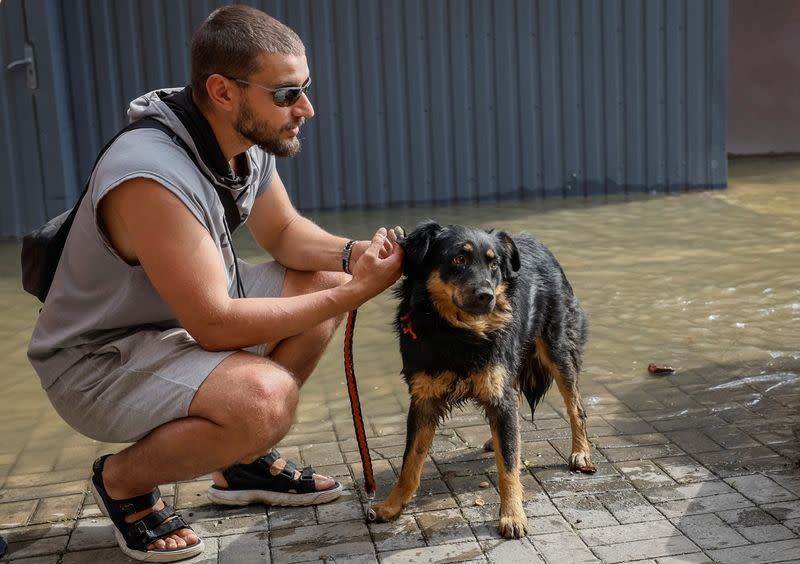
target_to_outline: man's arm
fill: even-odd
[[[284,185],[276,171],[271,184],[254,203],[247,224],[255,240],[276,260],[286,267],[296,270],[311,270],[342,271],[342,251],[348,239],[330,234],[297,212],[289,198]],[[351,270],[370,244],[368,241],[359,241],[352,250],[351,259]],[[391,253],[393,244],[387,239],[381,258]]]
[[[108,194],[101,203],[100,213],[112,244],[122,257],[130,263],[140,263],[157,290],[172,310],[183,327],[207,350],[230,350],[267,342],[274,342],[299,333],[330,318],[356,308],[389,286],[399,277],[402,264],[402,249],[392,244],[392,252],[384,258],[379,257],[386,241],[386,231],[377,232],[369,249],[362,257],[351,281],[341,286],[297,297],[231,299],[228,294],[227,277],[212,237],[178,198],[161,185],[149,179],[139,178],[125,182]]]

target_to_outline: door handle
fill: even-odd
[[[34,90],[38,88],[38,85],[35,60],[33,46],[27,43],[24,48],[24,57],[25,58],[13,61],[6,66],[7,70],[12,70],[15,68],[22,66],[26,66],[26,83],[28,88]]]

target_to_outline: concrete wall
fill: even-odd
[[[727,141],[729,154],[740,155],[776,153],[800,153],[800,0],[731,0],[729,10],[730,26],[728,132]]]

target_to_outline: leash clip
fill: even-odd
[[[367,498],[368,502],[367,507],[367,517],[369,521],[375,521],[377,516],[373,508],[372,508],[375,497],[375,492],[370,493],[372,494],[367,493]]]

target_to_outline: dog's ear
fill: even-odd
[[[496,233],[497,238],[503,251],[503,257],[502,266],[504,277],[509,278],[514,276],[516,272],[520,269],[521,265],[518,249],[513,239],[504,230]]]
[[[422,265],[433,240],[445,228],[433,221],[426,221],[418,225],[411,233],[406,236],[398,238],[398,242],[404,250],[405,254],[403,271],[406,276],[410,275]]]

